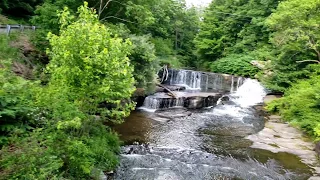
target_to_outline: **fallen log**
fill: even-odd
[[[161,84],[157,83],[156,85],[163,88],[169,92],[168,94],[177,99],[178,98],[176,94],[168,88]]]

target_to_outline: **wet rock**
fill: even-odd
[[[222,102],[223,101],[230,101],[230,100],[229,96],[224,96],[220,98]]]
[[[155,112],[155,115],[162,118],[166,118],[170,119],[186,117],[186,116],[190,116],[192,113],[185,108],[171,108],[169,109],[163,110],[159,110]]]
[[[105,174],[104,173],[102,170],[95,168],[93,168],[91,172],[91,175],[90,175],[93,179],[102,180],[108,180],[108,176]]]
[[[191,97],[187,97],[184,104],[185,107],[191,109],[199,109],[205,107],[215,106],[216,105],[218,100],[221,96],[222,95],[218,94],[215,96],[210,96],[210,95],[206,97],[197,96]]]
[[[315,147],[314,151],[315,149],[315,151],[318,155],[319,157],[320,153],[320,141],[319,141],[317,142],[316,142]]]
[[[307,140],[301,132],[287,124],[273,121],[274,122],[267,122],[264,129],[257,134],[250,135],[246,138],[253,141],[253,145],[250,147],[254,148],[268,150],[274,153],[283,152],[290,153],[296,155],[301,158],[301,161],[308,165],[312,167],[318,163],[315,150],[313,152],[314,147],[313,143]]]

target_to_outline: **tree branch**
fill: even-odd
[[[100,2],[99,13],[98,14],[99,20],[102,13],[106,8],[108,5],[112,0],[108,0],[104,6],[102,8],[103,0],[101,0]]]
[[[296,61],[297,63],[310,62],[315,62],[319,64],[320,64],[320,61],[318,60],[303,60],[301,61]]]
[[[320,60],[320,51],[317,49],[316,44],[313,38],[311,37],[309,38],[309,42],[311,45],[312,49],[316,52],[318,59],[319,62]]]
[[[101,21],[103,21],[107,19],[112,18],[120,20],[126,22],[135,24],[139,24],[125,19],[124,19],[113,16],[109,16],[107,17],[106,17],[100,20]]]

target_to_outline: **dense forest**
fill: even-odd
[[[89,0],[85,1],[73,0],[0,0],[0,24],[31,24],[38,27],[35,32],[0,34],[0,163],[0,179],[85,179],[98,177],[101,171],[112,171],[117,165],[121,141],[107,124],[114,123],[121,123],[135,107],[135,103],[131,100],[137,88],[144,90],[144,94],[153,93],[157,80],[157,72],[163,64],[173,68],[181,68],[229,74],[259,79],[271,92],[284,95],[284,97],[270,103],[267,107],[269,111],[279,113],[283,118],[307,133],[317,141],[320,137],[320,121],[318,117],[320,109],[320,44],[320,33],[318,29],[320,25],[320,0],[213,0],[207,8],[187,7],[184,0]]]

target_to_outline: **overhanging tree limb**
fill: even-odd
[[[320,64],[320,61],[316,60],[303,60],[301,61],[296,61],[297,63],[310,62],[315,62],[319,64]]]

